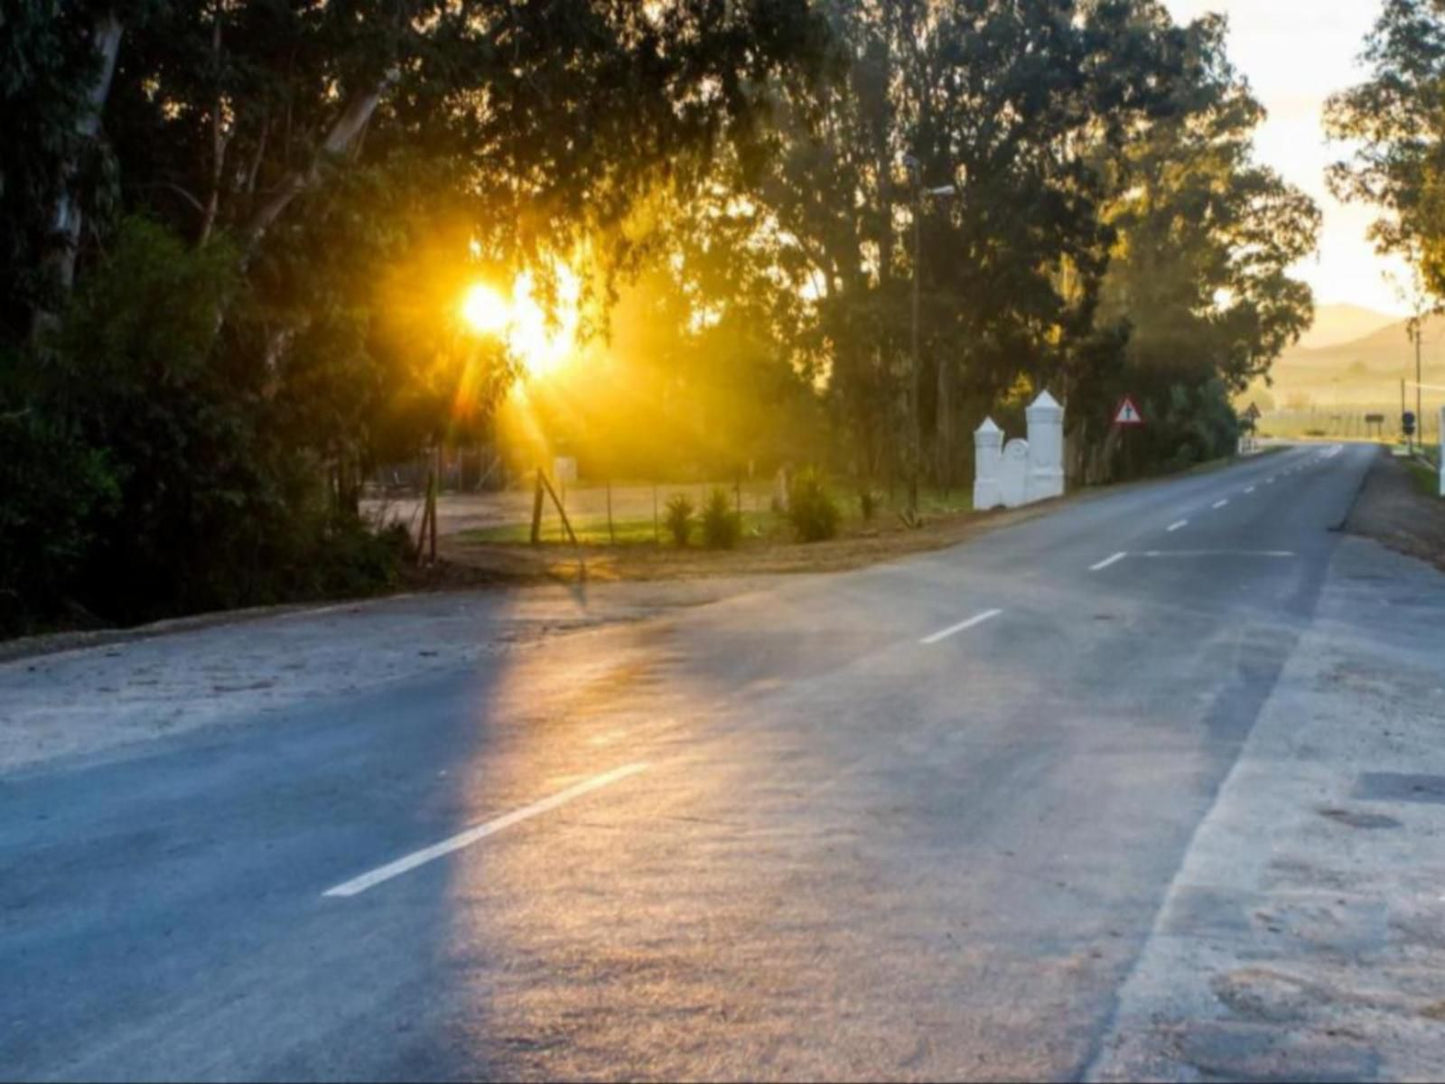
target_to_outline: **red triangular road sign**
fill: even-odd
[[[1143,419],[1131,397],[1126,396],[1120,404],[1115,413],[1114,420],[1114,425],[1143,425]]]

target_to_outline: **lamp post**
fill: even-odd
[[[944,198],[956,195],[956,188],[952,185],[923,188],[920,162],[914,155],[906,155],[903,160],[908,171],[912,196],[913,256],[911,303],[911,347],[912,387],[910,407],[910,436],[911,452],[909,495],[910,514],[916,519],[918,507],[918,486],[922,454],[921,427],[921,371],[919,342],[920,334],[921,238],[921,214],[924,197]]]

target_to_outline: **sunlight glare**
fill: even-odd
[[[462,317],[472,329],[482,334],[500,335],[506,330],[512,318],[506,301],[492,288],[484,284],[476,284],[469,289],[462,302],[461,311]]]
[[[503,338],[510,351],[530,378],[546,377],[561,368],[574,351],[579,321],[580,281],[566,264],[557,267],[557,290],[555,312],[550,320],[543,302],[535,296],[535,280],[530,272],[523,272],[514,281],[510,301],[486,284],[473,285],[466,294],[461,307],[462,318],[477,333]]]

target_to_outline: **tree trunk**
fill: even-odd
[[[57,194],[51,216],[52,238],[43,264],[67,296],[73,291],[76,261],[83,221],[83,213],[73,189],[80,169],[80,155],[95,139],[99,131],[101,116],[112,82],[122,34],[122,24],[113,8],[105,8],[97,16],[90,35],[92,45],[100,62],[96,76],[88,91],[86,102],[76,123],[77,141],[72,154],[62,163]],[[35,314],[35,331],[53,324],[56,314],[47,310]]]
[[[344,154],[357,141],[386,94],[399,78],[399,70],[391,69],[371,88],[349,101],[328,132],[318,153],[307,168],[293,171],[285,177],[272,194],[252,214],[243,231],[243,262],[248,264],[268,231],[298,196],[320,181],[323,158]]]
[[[953,471],[953,425],[952,384],[953,370],[946,358],[940,357],[937,361],[936,409],[935,430],[937,481],[946,493],[951,488]]]

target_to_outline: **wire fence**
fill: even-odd
[[[1346,408],[1322,407],[1266,412],[1258,422],[1260,436],[1286,438],[1330,438],[1352,440],[1405,440],[1400,403],[1397,399],[1391,403],[1368,403]],[[1439,410],[1445,403],[1445,391],[1422,390],[1420,411],[1415,436],[1417,443],[1438,444],[1440,439]],[[1416,408],[1413,394],[1408,397],[1408,410],[1414,412]]]

